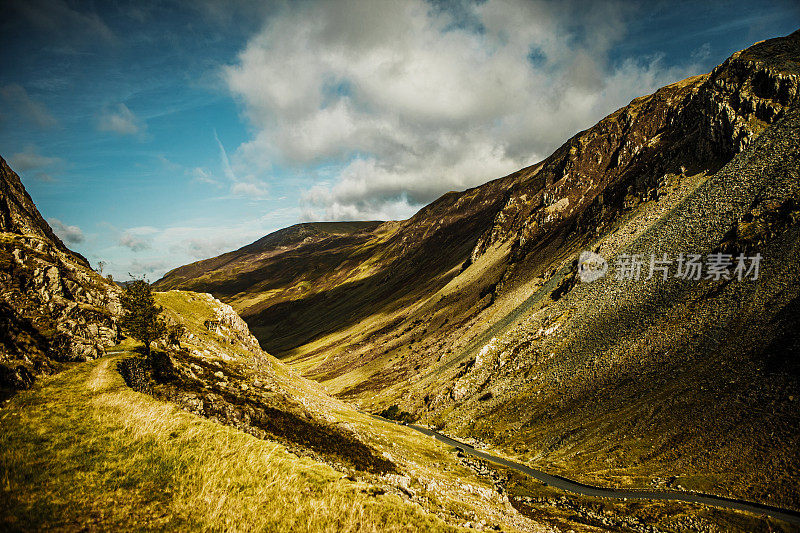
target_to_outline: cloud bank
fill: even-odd
[[[401,218],[446,192],[480,184],[542,159],[569,137],[641,95],[693,73],[694,64],[665,69],[657,56],[618,59],[610,58],[612,47],[624,38],[626,24],[635,9],[620,3],[551,3],[531,1],[496,1],[458,4],[458,9],[441,9],[420,0],[402,2],[369,0],[292,5],[274,15],[223,73],[229,89],[240,101],[254,131],[253,137],[231,154],[231,164],[238,174],[267,175],[275,164],[295,169],[297,173],[316,177],[316,182],[302,196],[304,219]]]
[[[73,225],[68,225],[56,218],[50,218],[48,221],[55,234],[63,241],[69,245],[75,245],[84,242],[85,238],[83,232],[80,227]]]

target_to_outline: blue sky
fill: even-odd
[[[68,245],[122,280],[131,272],[155,279],[173,267],[234,249],[274,230],[300,221],[404,218],[443,193],[474,186],[544,158],[570,136],[642,94],[690,75],[707,72],[735,51],[763,39],[789,34],[800,26],[800,12],[795,2],[654,3],[489,1],[399,2],[251,2],[247,1],[73,2],[62,0],[5,1],[0,8],[0,153],[18,173],[41,211]]]

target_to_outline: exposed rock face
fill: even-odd
[[[117,336],[116,318],[121,312],[117,287],[91,270],[83,257],[70,251],[55,235],[41,216],[25,190],[19,178],[0,157],[0,278],[0,388],[7,393],[11,390],[29,387],[36,373],[57,371],[61,363],[91,359],[104,353],[104,346],[113,343]]]
[[[565,225],[580,232],[598,232],[623,209],[638,201],[657,198],[668,177],[703,171],[714,171],[748,146],[756,136],[798,102],[800,73],[795,62],[800,45],[800,31],[786,38],[762,42],[734,55],[707,75],[697,76],[663,88],[652,95],[634,100],[631,104],[607,117],[595,126],[573,137],[542,164],[532,176],[513,188],[505,205],[497,215],[491,229],[481,236],[472,254],[473,261],[494,243],[512,240],[518,257],[559,237],[557,230]]]
[[[55,234],[52,229],[42,217],[23,185],[17,174],[9,167],[4,159],[0,156],[0,232],[32,236],[37,237],[55,247],[60,251],[72,256],[79,262],[88,267],[88,263],[81,255],[69,250]]]
[[[200,297],[207,299],[214,310],[215,319],[206,320],[205,325],[207,329],[224,338],[228,339],[229,342],[237,343],[254,352],[260,352],[261,348],[257,340],[251,333],[248,326],[242,318],[235,312],[231,306],[223,303],[208,293],[201,293]]]

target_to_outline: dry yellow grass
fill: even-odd
[[[115,369],[119,355],[84,364],[42,382],[32,390],[18,394],[0,413],[0,530],[156,529],[161,530],[287,531],[445,531],[454,529],[419,507],[388,494],[376,495],[368,484],[348,481],[327,465],[287,453],[283,447],[185,413],[173,406],[128,389]]]

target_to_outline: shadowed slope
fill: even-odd
[[[458,274],[481,232],[487,228],[499,207],[505,200],[504,192],[508,185],[526,175],[524,171],[462,193],[448,193],[405,222],[389,222],[348,234],[316,234],[309,239],[285,245],[279,231],[238,251],[210,260],[210,270],[204,270],[206,264],[196,264],[174,270],[154,284],[161,290],[173,288],[209,291],[235,306],[268,351],[280,355],[321,335],[358,324],[364,318],[379,312],[391,312],[434,292]],[[186,279],[194,269],[201,269],[198,277]]]
[[[383,224],[350,248],[310,243],[285,256],[275,255],[268,269],[292,265],[293,282],[282,285],[268,275],[246,287],[231,279],[211,289],[244,313],[263,345],[274,346],[296,368],[364,408],[378,410],[395,404],[427,421],[457,433],[479,436],[522,458],[539,461],[568,473],[581,471],[586,483],[643,484],[677,478],[682,486],[796,508],[800,503],[796,481],[800,466],[793,451],[799,442],[797,356],[797,243],[798,123],[800,32],[739,51],[707,75],[692,77],[637,99],[571,139],[544,162],[472,190],[446,195],[405,222]],[[598,251],[612,262],[622,254],[759,253],[768,260],[759,281],[644,282],[631,286],[608,279],[590,286],[576,285],[576,257],[583,248]],[[334,260],[303,271],[304,261],[317,253]],[[271,287],[256,296],[261,281]]]

